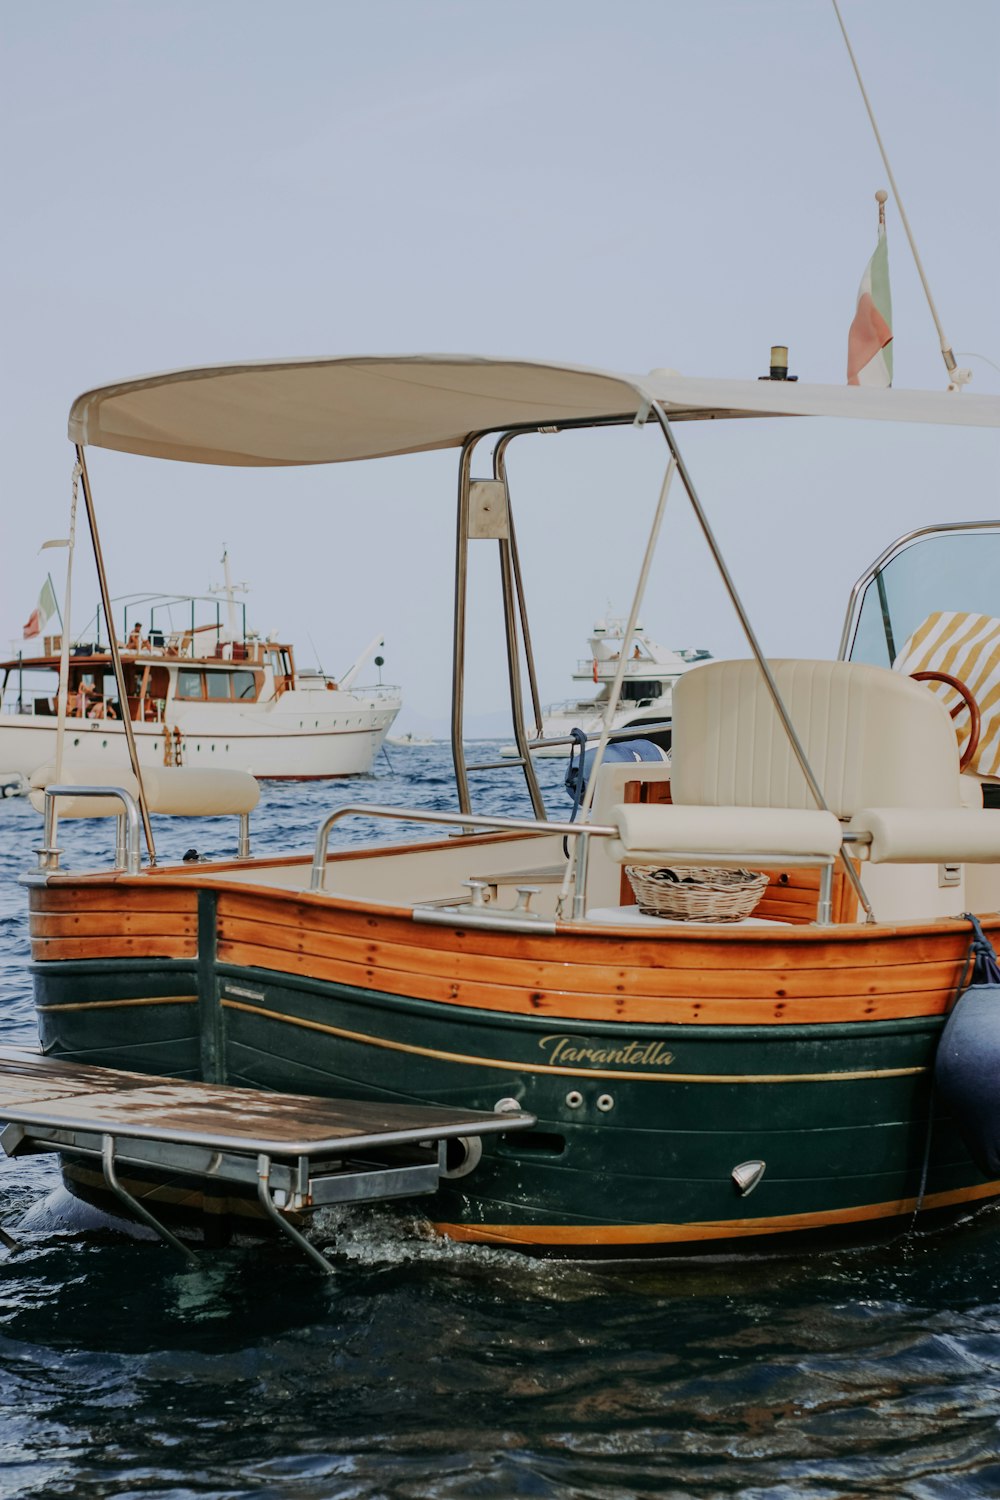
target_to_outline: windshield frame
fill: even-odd
[[[850,660],[856,643],[864,604],[868,589],[873,583],[877,585],[880,577],[892,562],[904,552],[933,536],[961,533],[1000,533],[1000,519],[986,520],[935,524],[906,533],[897,539],[884,550],[854,584],[850,596],[838,652],[838,660]]]

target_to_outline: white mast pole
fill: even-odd
[[[227,603],[227,610],[228,628],[230,640],[235,641],[238,635],[236,620],[233,585],[232,586],[228,554],[229,549],[225,548],[221,559],[224,569],[224,591]]]

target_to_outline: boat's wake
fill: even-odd
[[[387,1203],[364,1206],[331,1206],[317,1211],[309,1229],[309,1238],[320,1247],[332,1263],[367,1270],[420,1266],[440,1268],[456,1275],[499,1276],[508,1292],[512,1285],[568,1300],[593,1294],[596,1264],[569,1260],[539,1259],[508,1248],[452,1240],[438,1233],[427,1219]]]

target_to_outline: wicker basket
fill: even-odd
[[[711,867],[683,867],[678,869],[626,866],[626,873],[642,913],[675,920],[721,923],[739,921],[754,911],[768,884],[768,876],[746,870]]]

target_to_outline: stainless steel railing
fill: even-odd
[[[117,816],[116,868],[124,868],[128,874],[140,874],[140,812],[135,798],[123,788],[108,786],[84,786],[50,785],[44,790],[44,847],[38,850],[38,869],[44,871],[58,871],[60,851],[55,845],[56,801],[57,797],[114,798],[123,803],[123,812]]]
[[[574,882],[573,917],[578,920],[584,916],[584,909],[590,837],[616,838],[620,835],[617,826],[546,821],[522,818],[481,816],[473,814],[427,811],[367,804],[355,804],[336,809],[325,819],[318,832],[312,866],[310,888],[314,891],[323,891],[330,831],[336,822],[348,816],[363,816],[441,825],[460,828],[469,833],[486,831],[520,832],[535,836],[558,835],[578,837],[581,841]]]
[[[115,868],[132,875],[141,873],[140,808],[134,796],[124,788],[112,786],[88,786],[50,785],[44,789],[44,846],[37,850],[39,871],[58,871],[61,851],[55,844],[56,814],[57,797],[114,798],[122,803],[123,809],[117,817]],[[250,858],[250,813],[239,813],[239,838],[237,856],[241,860]]]

